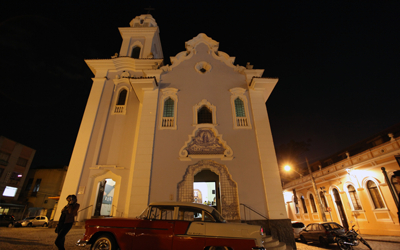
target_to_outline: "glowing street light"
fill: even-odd
[[[295,170],[296,169],[292,169],[289,165],[285,165],[287,166],[284,166],[284,170],[287,171],[293,170],[295,172],[300,175],[301,178],[303,175]]]
[[[306,157],[307,166],[310,174],[312,185],[314,189],[315,194],[317,198],[319,209],[320,215],[323,221],[326,222],[327,220],[324,212],[323,209],[322,201],[317,189],[315,181],[313,176],[312,173],[311,169],[308,162],[308,160]],[[287,165],[283,168],[287,171],[293,170],[295,172],[300,175],[301,178],[302,176],[302,174],[293,169],[288,165]]]

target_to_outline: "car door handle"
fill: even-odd
[[[200,225],[204,225],[204,223],[196,223]]]

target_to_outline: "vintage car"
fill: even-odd
[[[77,246],[85,246],[91,243],[91,249],[108,249],[112,250],[117,249],[149,249],[172,250],[184,249],[199,250],[225,250],[230,249],[241,250],[264,249],[263,242],[264,237],[262,228],[260,226],[250,225],[243,223],[227,223],[217,210],[209,206],[200,204],[184,202],[159,202],[152,203],[145,209],[141,215],[136,218],[108,218],[90,219],[85,222],[85,233],[82,239],[78,240]]]

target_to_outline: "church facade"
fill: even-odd
[[[278,79],[261,77],[264,70],[234,65],[234,58],[218,49],[219,43],[203,33],[186,42],[184,51],[171,58],[171,65],[163,65],[163,55],[159,33],[159,27],[151,15],[141,15],[132,20],[129,27],[119,28],[123,41],[119,54],[109,59],[85,60],[94,74],[92,88],[73,152],[61,195],[59,208],[67,204],[63,197],[76,193],[82,210],[78,215],[79,221],[96,216],[134,217],[140,214],[149,203],[157,201],[186,201],[207,204],[218,209],[227,220],[288,220],[286,211],[268,116],[265,104]],[[60,209],[55,217],[60,217]]]

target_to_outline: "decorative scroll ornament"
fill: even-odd
[[[192,135],[189,135],[189,139],[181,149],[179,153],[180,160],[185,161],[189,161],[193,158],[219,158],[223,160],[233,160],[233,152],[231,148],[222,139],[222,135],[218,134],[215,128],[209,127],[198,127],[194,130]]]

